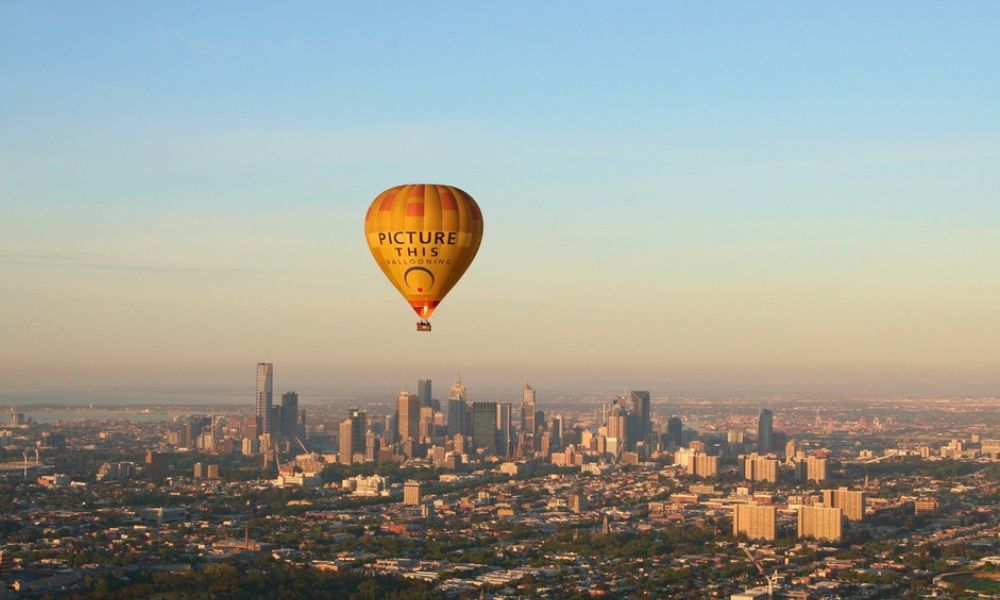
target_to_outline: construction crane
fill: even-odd
[[[767,582],[768,597],[769,599],[774,597],[774,590],[778,583],[779,579],[777,568],[770,577],[766,572],[763,566],[751,552],[747,549],[745,545],[740,544],[739,547],[757,569],[761,576]]]

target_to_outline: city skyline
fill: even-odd
[[[417,379],[419,395],[403,391],[397,404],[382,402],[367,409],[317,402],[300,411],[298,392],[283,392],[280,406],[263,409],[281,365],[259,362],[254,385],[262,399],[208,409],[196,406],[55,409],[30,403],[0,415],[0,484],[9,534],[0,548],[0,584],[18,589],[65,586],[82,598],[100,592],[98,573],[128,568],[116,559],[131,557],[134,577],[113,580],[120,589],[176,591],[182,587],[259,588],[250,574],[275,576],[271,590],[309,587],[325,598],[331,591],[403,585],[424,589],[428,598],[508,597],[510,585],[529,598],[542,584],[552,598],[576,598],[595,589],[647,589],[657,597],[764,599],[772,588],[782,597],[810,597],[835,591],[843,598],[871,597],[873,584],[883,597],[913,597],[958,586],[993,590],[999,519],[995,509],[1000,459],[995,400],[882,400],[827,404],[791,399],[764,411],[751,397],[711,402],[626,388],[599,407],[580,398],[566,400],[525,382],[517,416],[512,402],[482,401],[476,383],[454,378],[447,405],[431,394],[433,379]],[[61,540],[37,535],[31,523],[59,523]],[[271,433],[261,431],[256,414],[271,412]],[[290,582],[288,576],[308,575],[312,584]],[[145,581],[143,573],[155,568],[164,576]],[[65,510],[66,504],[100,507],[96,510]],[[76,546],[67,549],[62,541],[72,534]],[[87,564],[73,560],[85,548]],[[213,567],[191,569],[184,560]]]

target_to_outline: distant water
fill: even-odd
[[[0,391],[0,411],[14,405],[23,409],[33,406],[42,406],[47,405],[57,407],[79,406],[86,407],[92,405],[96,407],[125,406],[162,406],[185,405],[203,405],[207,407],[215,405],[254,405],[253,393],[227,391],[183,391],[108,389],[109,390],[90,389],[88,390],[53,390],[22,392]]]
[[[138,410],[116,410],[79,408],[75,410],[41,409],[33,410],[29,407],[23,407],[26,416],[38,423],[53,423],[59,421],[81,421],[85,420],[98,421],[110,421],[123,420],[131,422],[144,422],[167,421],[171,420],[176,416],[190,414],[192,410],[180,411],[168,411],[154,410],[146,412]]]

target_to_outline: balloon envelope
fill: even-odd
[[[390,281],[422,319],[428,319],[441,301],[463,275],[477,253],[483,233],[483,220],[479,207],[471,196],[456,187],[433,184],[410,184],[392,187],[378,195],[369,207],[365,221],[366,240],[375,260]]]

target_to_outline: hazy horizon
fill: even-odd
[[[787,373],[780,379],[754,379],[748,374],[713,379],[684,377],[669,380],[653,377],[625,378],[599,374],[578,377],[553,375],[526,378],[486,372],[462,370],[462,378],[473,400],[518,399],[525,382],[537,390],[540,399],[561,396],[600,396],[611,398],[627,388],[649,390],[654,397],[681,397],[719,399],[757,397],[777,400],[783,397],[802,399],[831,400],[886,398],[917,398],[1000,397],[991,381],[966,378],[961,386],[942,384],[935,374],[894,378],[851,379],[834,375],[798,374],[797,378]],[[159,379],[139,381],[120,376],[86,382],[55,378],[43,383],[4,387],[0,392],[0,406],[17,403],[19,399],[73,404],[99,402],[103,397],[114,403],[126,403],[133,398],[137,404],[168,402],[200,404],[223,403],[253,403],[254,378],[215,377],[200,381]],[[393,400],[402,388],[415,392],[417,379],[430,378],[434,383],[434,397],[444,400],[456,375],[433,369],[433,375],[423,374],[341,379],[293,369],[289,372],[275,365],[275,394],[296,390],[304,403],[353,398]]]

